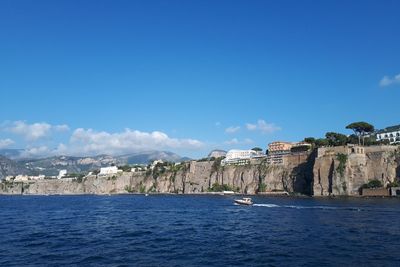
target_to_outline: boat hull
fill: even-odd
[[[235,200],[234,202],[239,205],[242,205],[249,206],[254,204],[251,202],[249,202],[241,200]]]

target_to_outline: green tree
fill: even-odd
[[[318,147],[328,146],[329,144],[328,140],[324,138],[320,138],[315,140],[315,145]]]
[[[118,166],[118,170],[119,169],[125,172],[130,172],[132,168],[132,167],[128,165],[124,165],[122,166]]]
[[[354,132],[358,137],[358,144],[361,145],[361,136],[363,139],[363,146],[364,144],[364,139],[365,135],[369,134],[374,132],[374,126],[366,122],[362,122],[355,122],[350,124],[346,126],[346,129],[350,129],[354,131]]]
[[[347,136],[343,134],[333,132],[330,132],[326,133],[326,138],[328,141],[329,145],[334,146],[339,146],[346,145],[348,140]]]
[[[314,137],[306,137],[305,139],[304,137],[304,142],[311,144],[315,144],[316,140]]]

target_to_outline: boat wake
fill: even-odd
[[[273,204],[253,204],[253,206],[265,207],[274,208],[281,207],[281,206]]]
[[[266,204],[253,204],[253,206],[261,207],[274,208],[282,208],[301,209],[313,209],[332,210],[344,210],[361,211],[361,209],[357,207],[345,207],[325,206],[306,206],[290,205],[286,205]]]

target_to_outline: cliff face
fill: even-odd
[[[317,196],[340,195],[358,195],[361,186],[371,180],[376,179],[381,181],[384,185],[395,180],[399,175],[398,171],[399,167],[396,149],[394,146],[352,147],[344,147],[324,148],[318,149],[318,154],[315,160],[314,169],[313,195]]]
[[[247,194],[252,194],[260,192],[279,191],[319,196],[340,195],[358,195],[360,186],[372,179],[379,179],[384,184],[394,181],[400,174],[400,159],[397,147],[389,146],[361,147],[349,147],[321,148],[310,154],[296,154],[284,156],[282,165],[270,165],[265,162],[256,162],[243,166],[221,166],[216,162],[186,162],[181,167],[161,172],[156,171],[145,173],[122,173],[115,176],[106,177],[88,176],[79,181],[63,179],[59,180],[46,180],[17,183],[4,182],[0,184],[0,194],[109,194],[135,192],[182,193],[199,193],[209,191],[215,184],[224,185],[240,193]]]
[[[6,183],[0,184],[0,193],[7,194],[104,194],[135,192],[182,193],[196,193],[207,192],[214,184],[225,185],[240,193],[249,194],[253,194],[259,191],[267,191],[276,190],[297,193],[309,194],[311,190],[309,178],[312,172],[312,169],[307,162],[309,155],[298,155],[296,156],[291,156],[285,159],[286,163],[280,166],[268,165],[264,162],[253,163],[249,165],[241,166],[221,166],[215,162],[195,162],[185,163],[179,170],[173,171],[165,171],[160,174],[154,173],[124,173],[109,177],[86,176],[82,181],[62,179],[60,180],[48,180],[32,181],[21,183]]]

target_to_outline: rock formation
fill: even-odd
[[[195,161],[186,162],[179,165],[172,165],[165,169],[156,169],[145,172],[125,172],[110,176],[103,177],[94,175],[87,176],[82,179],[55,179],[23,182],[17,183],[4,181],[0,186],[0,194],[111,194],[137,192],[142,193],[152,192],[163,193],[178,193],[182,194],[207,192],[214,189],[216,185],[245,194],[253,194],[261,192],[284,191],[291,193],[321,196],[358,195],[360,186],[372,179],[379,179],[384,184],[394,181],[400,174],[400,161],[399,150],[394,146],[376,146],[370,147],[344,146],[320,148],[311,153],[298,153],[284,156],[282,165],[270,165],[263,161],[255,161],[243,166],[220,166],[220,160],[199,162]]]

